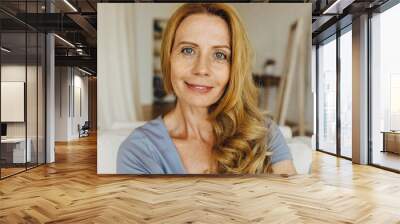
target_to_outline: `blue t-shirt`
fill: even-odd
[[[172,140],[161,116],[159,117],[134,130],[123,142],[120,146],[117,158],[117,174],[186,174],[186,172],[175,145]],[[271,156],[271,163],[273,164],[285,160],[293,160],[286,142],[278,127],[273,121],[269,121],[267,124],[269,130],[268,147],[273,153]]]

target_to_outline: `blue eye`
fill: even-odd
[[[195,51],[191,48],[185,47],[187,48],[183,48],[181,51],[183,54],[188,55],[192,55],[194,52]]]
[[[225,54],[221,52],[216,52],[215,55],[216,58],[220,60],[226,60],[227,58],[226,54]]]

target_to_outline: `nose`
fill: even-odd
[[[208,59],[205,54],[200,54],[199,57],[196,58],[195,64],[193,68],[193,73],[196,75],[205,76],[209,76],[209,70]]]

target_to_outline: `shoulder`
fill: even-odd
[[[271,158],[271,162],[272,164],[285,160],[292,160],[292,156],[290,152],[290,150],[284,137],[277,124],[271,118],[267,118],[265,121],[265,125],[267,129],[267,146],[268,150],[272,152]]]
[[[126,139],[122,143],[119,148],[118,152],[117,161],[117,173],[145,173],[153,173],[157,171],[159,162],[158,161],[156,150],[157,150],[156,143],[158,135],[160,135],[159,128],[160,128],[157,119],[150,121],[132,131]]]
[[[267,130],[267,142],[269,143],[278,137],[281,133],[277,124],[272,118],[268,117],[265,120],[265,126]]]
[[[158,141],[162,139],[163,135],[162,128],[163,130],[163,125],[161,119],[160,121],[161,117],[156,119],[152,120],[139,127],[134,129],[121,145],[120,148],[124,148],[124,146],[129,146],[133,144],[138,145],[149,146],[155,144],[157,144]],[[136,151],[141,151],[136,148],[135,147]],[[145,148],[143,147],[139,148],[141,149]]]

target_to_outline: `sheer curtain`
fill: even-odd
[[[139,76],[136,63],[137,57],[135,54],[135,16],[135,9],[133,4],[115,4],[106,3],[102,4],[98,4],[97,29],[98,34],[97,41],[98,49],[97,56],[98,70],[97,75],[98,95],[98,136],[97,143],[98,173],[115,173],[115,162],[120,142],[126,137],[126,133],[130,126],[134,126],[136,121],[141,120],[141,110],[139,84]]]

